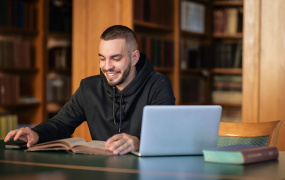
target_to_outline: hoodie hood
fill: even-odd
[[[137,74],[136,75],[134,79],[121,91],[118,90],[115,86],[111,86],[109,85],[105,76],[101,70],[100,71],[100,75],[103,82],[103,84],[104,88],[108,95],[108,96],[112,98],[112,114],[114,123],[116,126],[118,122],[119,123],[118,128],[119,126],[119,134],[121,131],[121,127],[122,119],[124,119],[124,110],[125,108],[124,97],[130,96],[138,90],[143,82],[147,80],[147,79],[151,74],[151,73],[155,71],[151,63],[147,57],[142,53],[140,53],[140,58],[136,65]]]

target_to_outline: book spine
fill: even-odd
[[[276,159],[278,158],[279,152],[278,154],[278,149],[275,147],[266,147],[262,148],[259,148],[247,150],[241,151],[243,155],[244,159],[244,164],[252,163],[257,162],[266,161]]]

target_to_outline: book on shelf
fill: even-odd
[[[19,102],[20,96],[20,76],[16,75],[0,74],[0,104],[16,104]]]
[[[209,45],[203,44],[194,44],[189,40],[181,39],[181,43],[180,41],[181,46],[180,50],[181,58],[181,65],[180,63],[181,69],[196,68],[208,68],[209,66],[211,50],[211,48]]]
[[[0,27],[10,27],[19,29],[32,30],[36,29],[36,23],[33,17],[35,17],[36,11],[35,12],[35,7],[33,6],[34,2],[33,1],[29,1],[1,0],[0,3]]]
[[[154,66],[155,67],[173,67],[174,65],[174,42],[166,39],[162,39],[153,37],[148,37],[140,35],[137,35],[139,50],[145,54],[150,60]]]
[[[0,139],[4,139],[8,132],[14,129],[17,129],[18,125],[18,116],[15,114],[0,114]]]
[[[242,17],[243,19],[242,9],[240,8],[235,8],[237,7],[233,8],[220,8],[214,9],[213,14],[213,30],[215,34],[236,34],[242,32]]]
[[[181,103],[184,104],[190,104],[194,103],[203,104],[203,103],[205,100],[205,94],[206,84],[205,79],[204,79],[201,77],[193,76],[185,74],[181,76]]]
[[[181,30],[190,31],[200,33],[204,33],[205,31],[205,16],[206,10],[205,5],[194,2],[188,1],[183,0],[182,2],[181,0],[181,15],[180,13],[181,21]]]
[[[221,163],[234,164],[247,164],[273,160],[277,159],[279,154],[277,148],[275,147],[260,146],[246,145],[231,145],[233,146],[229,146],[219,147],[203,150],[204,160],[207,162]]]
[[[0,67],[3,68],[30,68],[32,65],[32,56],[33,58],[31,42],[28,40],[15,36],[0,36]]]
[[[171,8],[173,7],[171,5],[172,1],[170,0],[134,0],[134,19],[137,20],[153,23],[161,25],[169,26],[171,22],[171,21],[168,20],[171,18],[172,12]]]
[[[71,77],[67,75],[62,75],[54,73],[49,73],[47,77],[47,98],[48,102],[59,101],[66,101],[70,98],[71,94]]]
[[[241,68],[242,66],[242,41],[240,40],[236,42],[225,42],[219,41],[215,42],[214,46],[215,46],[214,52],[215,58],[214,56],[215,61],[214,66],[216,68]]]
[[[87,141],[81,138],[77,137],[72,137],[74,138],[69,138],[51,141],[42,143],[36,144],[26,150],[31,152],[34,151],[66,151],[74,153],[87,154],[99,154],[108,155],[112,155],[114,154],[107,149],[109,148],[105,146],[105,141],[101,141],[97,140]]]

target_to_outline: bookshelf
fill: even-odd
[[[68,101],[71,95],[71,69],[72,59],[71,55],[72,49],[72,41],[71,37],[72,31],[72,0],[61,1],[50,0],[46,1],[48,9],[47,12],[47,53],[47,76],[46,74],[47,82],[47,95],[46,93],[47,101],[47,114],[49,118],[56,114],[64,104],[64,103]]]
[[[212,2],[213,10],[213,48],[214,62],[212,70],[211,68],[212,80],[212,104],[219,104],[223,106],[223,110],[222,121],[241,122],[242,90],[242,49],[243,31],[242,33],[243,25],[243,0],[221,1],[217,0]]]
[[[37,0],[32,0],[28,1],[22,0],[2,0],[0,3],[0,77],[1,93],[0,102],[1,124],[1,130],[2,132],[17,128],[17,124],[27,124],[31,126],[42,122],[45,116],[45,102],[44,63],[43,48],[44,50],[44,38],[45,34],[43,20],[44,15],[43,10],[44,6],[43,1]],[[3,116],[7,116],[7,121],[3,121]]]

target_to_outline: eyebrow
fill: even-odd
[[[117,54],[110,56],[113,58],[118,56],[122,56],[122,54]],[[104,56],[99,53],[98,54],[98,55],[104,57]]]

